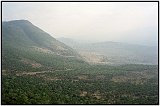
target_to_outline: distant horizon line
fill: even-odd
[[[86,40],[83,40],[83,39],[75,39],[75,38],[70,38],[70,37],[56,37],[55,35],[54,37],[56,40],[58,40],[62,38],[62,39],[68,39],[77,42],[77,43],[90,43],[90,44],[93,44],[93,43],[122,43],[122,44],[139,45],[139,46],[150,46],[150,47],[158,47],[158,44],[157,45],[149,45],[149,44],[148,45],[147,44],[135,44],[135,43],[130,43],[130,42],[114,41],[114,40],[105,40],[105,41],[94,41],[94,40],[87,40],[87,39]],[[52,36],[53,37],[53,36]],[[157,43],[158,43],[158,42]]]

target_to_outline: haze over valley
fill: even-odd
[[[87,62],[92,63],[108,64],[112,65],[119,64],[158,64],[158,47],[156,46],[148,46],[132,44],[125,43],[119,42],[114,42],[110,41],[94,43],[82,41],[77,41],[72,39],[66,38],[56,38],[60,41],[76,50]]]

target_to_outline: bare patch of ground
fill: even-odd
[[[61,70],[47,71],[43,71],[29,72],[22,72],[16,73],[17,76],[28,75],[39,75],[45,73],[53,73],[57,71],[69,71],[74,69],[67,69],[65,70]]]
[[[38,78],[43,78],[45,80],[53,81],[62,80],[62,79],[54,76],[50,77],[52,76],[46,76],[42,73],[47,73],[52,72],[54,71],[41,71],[39,72],[28,72],[16,73],[17,76],[22,76],[26,75],[40,77]]]
[[[43,66],[41,64],[36,62],[37,61],[29,60],[31,59],[22,58],[21,61],[22,62],[26,64],[30,64],[33,68],[39,68]]]
[[[111,81],[116,82],[126,82],[131,78],[129,78],[125,76],[116,76],[112,77]]]
[[[97,75],[96,78],[98,80],[105,79],[105,75]]]
[[[41,52],[48,53],[54,53],[54,52],[46,48],[42,48],[35,46],[33,46],[33,49]]]
[[[80,51],[79,53],[85,61],[91,64],[108,64],[108,62],[106,61],[104,61],[104,56],[96,53],[94,52]]]
[[[142,76],[140,77],[145,78],[149,79],[155,76],[155,74],[151,73],[153,74],[149,73],[151,71],[147,70],[143,70],[145,71],[138,72],[136,71],[131,73],[138,75],[136,76]]]
[[[63,48],[64,47],[57,45],[59,46],[56,46],[57,49],[61,51],[65,51],[69,49]]]
[[[138,75],[140,76],[136,75],[138,76],[134,76],[130,75],[126,76],[118,75],[120,76],[113,76],[111,80],[111,81],[116,82],[128,82],[128,81],[133,84],[137,85],[141,84],[140,85],[144,84],[147,80],[147,78],[143,76]]]
[[[97,91],[93,93],[92,94],[87,92],[88,91],[81,91],[80,94],[81,97],[84,97],[88,95],[97,99],[101,99],[102,97],[99,91]]]
[[[80,97],[81,95],[83,97],[87,95],[87,91],[81,91],[80,93]]]
[[[38,72],[24,72],[15,74],[18,76],[27,75],[34,75],[44,73],[53,72],[51,71],[42,71]]]
[[[30,72],[19,72],[15,74],[18,76],[26,76],[24,75],[29,76],[35,76],[40,78],[44,78],[42,79],[52,81],[62,80],[62,78],[60,78],[53,76],[47,76],[43,73],[53,73],[57,71],[69,71],[74,69],[67,69],[65,70],[60,70],[48,71],[44,71]],[[4,72],[5,72],[5,71],[4,70]]]
[[[2,70],[2,75],[7,75],[7,70]]]
[[[101,99],[101,95],[99,91],[97,91],[93,93],[92,96],[96,98],[97,99]]]
[[[41,64],[37,63],[32,63],[32,65],[31,63],[32,67],[37,68],[41,67]]]
[[[80,80],[73,79],[72,82],[78,82]]]
[[[45,81],[46,80],[52,81],[63,80],[57,77],[44,77]]]
[[[68,58],[74,57],[76,56],[66,56],[58,53],[55,55],[57,55]]]
[[[77,79],[83,80],[87,80],[88,78],[88,76],[86,75],[81,75],[77,76],[79,78]]]

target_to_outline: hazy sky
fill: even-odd
[[[149,45],[157,44],[158,36],[158,2],[51,2],[45,3],[39,2],[2,2],[2,20],[7,21],[20,19],[24,19],[28,20],[34,24],[50,34],[54,37],[64,37],[84,40],[101,41],[115,41],[126,42]]]

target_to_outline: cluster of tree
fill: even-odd
[[[77,70],[61,71],[55,71],[51,73],[45,73],[44,75],[47,77],[57,77],[61,79],[62,80],[45,80],[41,78],[34,76],[17,76],[14,74],[3,75],[2,80],[2,104],[158,104],[158,83],[154,83],[157,82],[158,78],[156,77],[146,80],[145,84],[140,84],[136,85],[127,81],[128,82],[115,82],[111,80],[112,77],[116,75],[125,75],[124,72],[130,72],[132,71],[128,71],[128,66],[102,66],[91,66],[93,67],[88,66],[87,68],[85,67],[77,68]],[[144,70],[148,67],[152,67],[152,70],[156,71],[158,70],[154,70],[156,66],[143,66],[143,70]],[[105,77],[102,79],[96,79],[97,74],[98,75],[102,75]],[[88,77],[84,78],[79,79],[78,76],[86,76]],[[87,70],[91,70],[86,73],[84,72]],[[131,65],[132,67],[133,69],[133,65]],[[112,71],[113,73],[110,72]],[[85,94],[80,94],[83,93]]]

